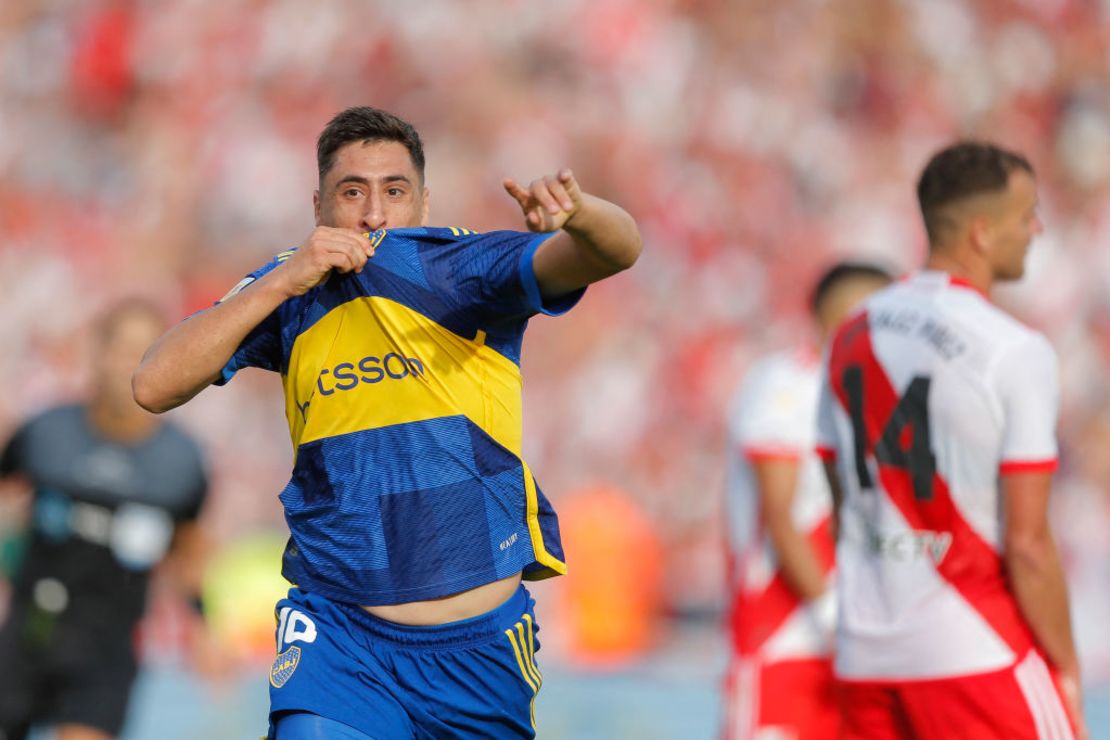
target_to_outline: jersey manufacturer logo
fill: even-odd
[[[301,649],[296,646],[291,646],[284,652],[279,654],[273,662],[270,673],[270,682],[273,687],[280,688],[291,678],[299,663],[301,655]]]
[[[424,375],[425,369],[424,364],[415,357],[406,358],[399,354],[391,352],[381,357],[370,355],[362,358],[356,362],[340,362],[332,368],[325,368],[321,370],[317,380],[317,390],[323,396],[329,396],[338,391],[350,391],[362,384],[376,384],[385,380],[402,380],[409,377],[419,377]]]

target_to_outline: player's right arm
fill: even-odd
[[[132,377],[133,394],[137,403],[151,412],[160,413],[183,404],[220,377],[223,369],[249,333],[270,316],[285,300],[303,294],[322,281],[332,269],[342,272],[360,271],[375,249],[370,241],[356,231],[318,226],[292,256],[252,283],[244,290],[174,326],[150,347]]]
[[[795,525],[792,514],[800,467],[797,459],[770,456],[762,459],[752,459],[751,463],[760,502],[760,508],[767,534],[775,551],[783,576],[787,584],[799,598],[808,601],[816,600],[825,593],[828,585],[820,561],[809,540]]]
[[[1049,526],[1047,510],[1050,486],[1050,472],[1020,472],[1001,475],[1001,490],[1006,514],[1004,540],[1004,559],[1011,587],[1019,606],[1037,641],[1058,673],[1061,687],[1076,721],[1082,726],[1079,664],[1072,633],[1066,581],[1057,548]]]
[[[729,420],[730,432],[738,448],[733,454],[743,455],[751,471],[758,505],[758,514],[786,583],[800,599],[811,601],[823,596],[828,585],[820,558],[806,532],[797,526],[794,511],[802,465],[812,444],[810,400],[800,389],[794,377],[775,359],[754,366],[745,381]]]

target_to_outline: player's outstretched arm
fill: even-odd
[[[503,183],[506,190],[519,204],[524,214],[529,231],[540,232],[562,231],[541,244],[534,257],[533,268],[541,293],[546,297],[565,294],[632,267],[642,251],[642,242],[636,222],[624,209],[600,198],[582,192],[571,171],[565,168],[558,175],[536,179],[526,189],[507,177]]]
[[[247,335],[287,299],[304,293],[322,281],[332,269],[342,272],[360,271],[374,251],[374,246],[357,231],[319,226],[290,258],[237,294],[215,306],[199,313],[171,328],[149,348],[132,377],[132,388],[136,402],[149,411],[160,413],[181,405],[219,378],[221,371]]]
[[[1038,643],[1058,672],[1062,691],[1083,737],[1082,705],[1080,693],[1079,665],[1072,634],[1066,582],[1056,545],[1049,526],[1047,508],[1050,486],[1050,472],[1022,472],[1001,475],[1001,487],[1005,510],[1004,558],[1011,586],[1023,615],[1031,628]]]

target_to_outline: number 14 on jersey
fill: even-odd
[[[925,501],[933,499],[933,483],[936,470],[936,460],[932,451],[928,410],[928,398],[931,380],[924,376],[915,376],[901,397],[894,402],[884,403],[880,393],[865,392],[867,379],[861,366],[853,363],[845,368],[841,378],[848,401],[853,432],[855,467],[861,490],[874,490],[874,482],[866,458],[871,449],[878,464],[898,467],[909,472],[915,499]],[[868,421],[873,428],[882,430],[876,442],[868,436]]]

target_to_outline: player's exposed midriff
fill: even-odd
[[[515,592],[521,581],[521,574],[517,574],[456,594],[441,598],[393,605],[363,606],[366,611],[375,617],[399,624],[422,626],[439,625],[475,617],[493,610],[507,601]]]

